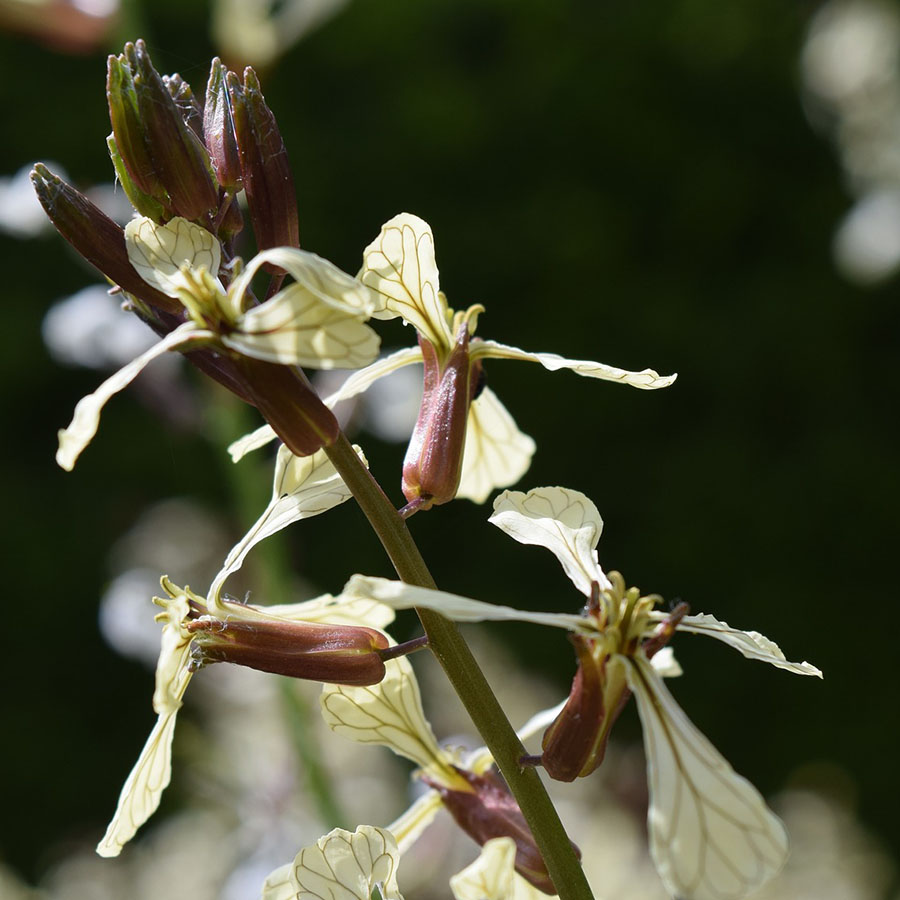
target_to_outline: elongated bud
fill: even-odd
[[[377,684],[385,677],[384,664],[377,651],[389,647],[387,637],[376,630],[360,626],[334,625],[316,623],[239,619],[223,621],[209,615],[187,622],[186,629],[193,634],[191,655],[194,668],[218,662],[227,662],[275,674],[336,684],[363,686]]]
[[[249,393],[250,399],[287,447],[297,456],[309,456],[322,447],[332,445],[340,432],[340,426],[332,413],[310,386],[290,367],[239,356],[235,358],[235,364]]]
[[[228,92],[225,81],[227,70],[217,56],[212,61],[203,116],[203,135],[219,184],[229,191],[237,191],[242,185],[242,177],[240,159]]]
[[[153,66],[144,42],[139,40],[134,45],[126,43],[124,55],[133,77],[133,84],[141,127],[156,175],[170,197],[170,205],[176,214],[193,221],[205,222],[217,207],[218,195],[207,152],[197,135],[185,122],[167,87]],[[128,156],[120,145],[120,150],[129,169]]]
[[[235,73],[228,72],[225,77],[239,154],[242,179],[258,249],[262,250],[280,246],[299,247],[299,227],[295,189],[285,147],[274,116],[266,104],[255,72],[249,66],[244,72],[243,85]],[[277,267],[265,264],[270,272],[281,272]]]
[[[528,882],[549,895],[557,893],[531,832],[517,803],[502,780],[492,772],[480,775],[461,769],[455,769],[471,785],[471,791],[450,789],[424,776],[423,780],[440,793],[444,805],[461,828],[480,845],[493,838],[508,836],[516,843],[516,869]],[[575,846],[576,855],[581,854]]]
[[[402,491],[409,502],[419,501],[421,509],[448,502],[455,497],[460,480],[469,408],[474,384],[469,353],[469,334],[465,323],[459,330],[456,344],[442,368],[434,347],[420,335],[419,339],[424,361],[424,389],[418,419],[405,456],[402,473]]]
[[[167,208],[164,204],[149,194],[144,193],[136,184],[130,174],[119,151],[114,134],[110,134],[107,139],[107,145],[116,173],[116,177],[133,207],[142,215],[150,218],[159,223],[164,222],[169,216]]]
[[[163,294],[146,283],[132,266],[127,255],[123,229],[79,192],[54,175],[43,164],[37,164],[31,174],[31,179],[40,203],[56,228],[78,253],[121,289],[155,308],[180,315],[183,311],[178,301]]]
[[[604,655],[598,659],[594,654],[591,640],[572,634],[579,662],[569,697],[563,709],[545,733],[542,742],[542,764],[549,775],[556,780],[569,782],[592,773],[603,762],[611,729],[629,696],[621,661]]]
[[[192,130],[199,140],[203,141],[203,108],[195,96],[189,83],[182,78],[177,72],[170,75],[163,75],[162,80],[181,115],[183,120]]]

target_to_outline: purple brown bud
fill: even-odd
[[[557,893],[530,829],[518,805],[505,784],[496,773],[490,772],[480,775],[456,767],[456,772],[469,783],[471,790],[451,789],[425,776],[423,780],[440,793],[442,802],[461,829],[482,846],[490,839],[500,837],[512,837],[516,846],[515,868],[526,880],[543,892],[550,894]],[[579,858],[581,853],[573,846]]]
[[[229,71],[225,77],[240,160],[241,174],[257,245],[259,251],[280,246],[299,247],[299,227],[295,189],[285,147],[272,112],[266,104],[255,72],[249,66],[244,72],[243,85],[235,73]],[[266,264],[265,268],[274,273],[281,273],[277,267]]]
[[[448,502],[455,497],[460,480],[469,408],[477,379],[472,379],[472,366],[469,355],[469,337],[467,325],[463,324],[459,331],[456,344],[443,367],[433,346],[420,336],[419,340],[424,362],[424,390],[418,418],[405,456],[402,473],[402,490],[407,500],[421,509]]]
[[[228,92],[225,81],[227,70],[217,56],[212,61],[203,116],[203,135],[219,184],[229,191],[233,192],[241,189],[242,179],[240,159]]]
[[[378,652],[390,646],[387,637],[376,630],[359,626],[237,618],[224,621],[208,615],[186,623],[187,630],[193,634],[192,663],[195,668],[218,662],[226,662],[284,676],[344,685],[365,686],[379,683],[385,676],[385,665]]]
[[[195,96],[189,83],[183,79],[180,74],[175,73],[171,75],[163,75],[162,79],[182,117],[183,121],[190,127],[199,140],[203,141],[203,108]]]

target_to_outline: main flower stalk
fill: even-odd
[[[416,609],[432,650],[493,756],[531,829],[561,900],[594,900],[582,869],[555,809],[535,769],[519,764],[525,751],[471,651],[454,623],[432,610]],[[335,443],[324,450],[350,490],[378,536],[401,580],[409,584],[434,589],[435,582],[403,519],[367,469],[362,465],[345,436],[341,433]]]

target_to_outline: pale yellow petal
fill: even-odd
[[[297,900],[297,890],[293,878],[293,863],[288,863],[271,872],[265,879],[262,890],[261,900]]]
[[[217,276],[221,258],[221,249],[218,239],[207,230],[181,217],[175,217],[166,224],[158,225],[150,218],[140,217],[130,221],[125,227],[125,241],[129,261],[144,281],[168,296],[177,298],[185,283],[180,271],[185,264],[192,269],[205,268],[213,277]]]
[[[594,503],[581,492],[559,487],[534,488],[527,493],[506,491],[494,500],[494,512],[489,521],[523,544],[544,546],[555,555],[574,584],[586,596],[590,595],[592,582],[598,582],[602,590],[611,586],[598,564],[596,549],[604,524]]]
[[[721,641],[736,649],[747,658],[767,662],[775,666],[797,674],[816,676],[822,678],[822,671],[807,662],[796,663],[788,661],[778,645],[756,631],[744,631],[736,629],[708,614],[682,617],[677,626],[678,630],[699,634],[703,634]]]
[[[650,662],[653,668],[660,676],[665,678],[678,677],[684,673],[674,654],[673,648],[667,646],[662,648],[654,654]]]
[[[651,855],[665,886],[672,895],[697,900],[739,900],[761,887],[780,870],[788,854],[788,838],[782,822],[767,808],[761,796],[749,782],[735,773],[729,764],[687,718],[648,661],[640,656],[627,660],[628,683],[635,695],[642,724],[647,759],[650,800],[648,821]]]
[[[356,396],[361,393],[378,380],[407,365],[422,362],[422,350],[417,346],[399,350],[373,363],[366,368],[352,374],[341,386],[338,390],[324,399],[325,406],[332,408],[338,403]]]
[[[253,308],[238,320],[235,330],[221,339],[225,345],[247,356],[272,363],[303,366],[322,369],[343,368],[356,368],[367,365],[377,357],[380,344],[379,336],[355,313],[351,314],[322,302],[318,297],[299,284],[292,284],[262,305]]]
[[[333,624],[360,625],[379,629],[383,629],[395,619],[394,609],[369,598],[348,598],[341,595],[336,597],[327,594],[310,600],[297,603],[247,608],[284,620],[295,621],[318,622]]]
[[[534,441],[518,429],[512,417],[496,396],[489,388],[485,388],[471,406],[468,418],[461,476],[457,496],[481,503],[485,501],[493,490],[511,485],[518,481],[527,470],[535,450]]]
[[[401,854],[406,853],[434,819],[443,804],[439,792],[433,789],[429,789],[412,804],[406,811],[386,828],[395,837]]]
[[[384,828],[376,828],[370,825],[361,825],[353,833],[337,828],[317,840],[315,844],[300,851],[294,860],[292,878],[299,900],[370,900],[376,886],[384,900],[404,900],[397,885],[397,867],[400,863],[400,852],[392,834]]]
[[[386,675],[381,683],[367,687],[325,684],[320,700],[325,722],[334,732],[350,740],[365,744],[380,744],[413,761],[428,771],[453,778],[424,713],[418,686],[411,665],[404,656],[385,663]]]
[[[396,581],[371,576],[353,575],[345,586],[343,596],[375,599],[397,610],[420,607],[435,610],[451,620],[462,622],[503,621],[516,621],[529,622],[594,635],[595,631],[584,617],[573,615],[524,611],[497,604],[486,603],[457,595],[406,584]]]
[[[446,301],[440,293],[438,271],[435,259],[433,236],[429,225],[418,217],[407,213],[401,213],[383,225],[379,236],[364,250],[360,280],[383,297],[385,311],[374,314],[378,319],[399,316],[438,348],[451,348],[454,337],[450,331]]]
[[[471,354],[473,359],[489,357],[537,362],[550,371],[569,369],[582,376],[624,383],[640,389],[656,389],[670,386],[678,375],[661,376],[654,370],[629,371],[593,361],[568,359],[553,353],[533,353],[492,341],[472,342]]]
[[[513,900],[513,878],[515,871],[516,846],[512,837],[499,837],[487,841],[483,846],[480,854],[472,864],[450,878],[450,887],[455,900]]]
[[[182,699],[191,676],[189,669],[191,637],[182,624],[189,618],[190,608],[187,597],[182,593],[174,598],[159,599],[155,602],[165,606],[165,612],[157,616],[157,620],[163,622],[161,638],[161,648],[155,675],[155,688],[153,698],[153,708],[159,715],[177,711],[182,704]]]
[[[348,500],[352,494],[322,449],[307,457],[296,457],[285,445],[281,445],[277,454],[272,498],[265,511],[228,555],[221,570],[213,581],[209,593],[210,604],[216,603],[223,585],[228,576],[240,568],[248,552],[258,543],[294,522],[321,514]],[[360,447],[354,449],[365,464],[365,459]]]
[[[66,471],[72,470],[78,458],[97,432],[101,411],[110,398],[123,389],[152,361],[166,352],[186,347],[193,343],[203,343],[214,337],[212,333],[198,329],[194,323],[190,322],[181,325],[151,348],[104,381],[97,390],[81,399],[76,406],[72,420],[68,427],[58,432],[59,445],[56,456],[57,463]]]
[[[134,835],[138,829],[158,808],[163,790],[168,786],[171,775],[171,747],[177,712],[173,711],[160,716],[122,790],[116,811],[103,838],[95,850],[102,857],[118,856],[122,848]]]
[[[277,435],[270,425],[266,424],[231,443],[227,449],[233,462],[237,463],[247,454],[266,445],[277,438]]]

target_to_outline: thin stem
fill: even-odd
[[[593,900],[589,885],[556,811],[535,769],[519,764],[525,751],[473,655],[453,622],[430,610],[416,609],[431,648],[486,744],[517,801],[538,845],[552,880],[562,900]],[[341,433],[334,444],[326,448],[326,452],[354,496],[382,543],[399,577],[408,584],[434,589],[436,585],[403,519]]]

